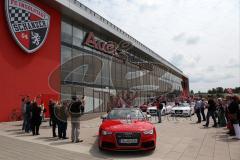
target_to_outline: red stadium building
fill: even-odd
[[[189,89],[188,79],[183,72],[125,32],[82,4],[75,0],[2,0],[0,3],[0,29],[1,33],[0,50],[0,71],[1,75],[0,92],[0,106],[1,110],[0,121],[10,121],[13,115],[19,114],[21,106],[21,99],[27,95],[46,105],[49,99],[60,100],[70,99],[73,95],[86,97],[86,112],[90,113],[106,111],[109,104],[114,104],[114,99],[121,97],[126,105],[139,105],[148,100],[149,97],[164,95],[171,93],[179,93],[188,97]]]

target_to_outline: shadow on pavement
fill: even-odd
[[[22,131],[21,129],[7,129],[9,130],[5,130],[5,132],[9,132]]]
[[[34,136],[30,133],[25,133],[27,134],[17,135],[14,137],[30,137]]]
[[[51,126],[40,126],[40,129],[51,129]]]
[[[90,154],[95,157],[100,158],[116,158],[114,159],[119,158],[137,158],[135,159],[140,158],[147,157],[153,154],[155,152],[153,151],[100,151],[98,147],[98,140],[96,139],[94,144],[92,146],[90,150]]]
[[[73,144],[71,141],[67,140],[58,140],[55,142],[50,143],[50,145],[56,146],[69,144]]]
[[[222,132],[220,132],[218,133],[212,137],[216,138],[216,141],[229,142],[229,143],[234,142],[240,142],[240,140],[235,139],[235,136],[230,136],[226,133]]]
[[[38,140],[42,140],[47,142],[52,141],[58,141],[58,138],[56,137],[57,138],[53,137],[37,137],[34,139]]]

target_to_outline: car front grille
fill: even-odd
[[[178,114],[182,114],[183,111],[181,110],[175,110],[175,113]]]
[[[153,113],[157,113],[157,110],[149,110],[149,112],[155,114]]]
[[[142,133],[130,132],[125,132],[121,133],[116,133],[116,137],[117,143],[119,146],[138,146],[140,142],[141,134]],[[133,140],[137,142],[123,142],[123,140],[127,141],[131,141]]]

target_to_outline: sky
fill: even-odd
[[[189,78],[191,90],[205,92],[209,89],[217,87],[221,87],[228,88],[240,86],[240,0],[79,0],[79,1],[123,30],[164,58],[182,70]]]

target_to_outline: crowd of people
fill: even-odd
[[[206,123],[202,126],[207,127],[209,127],[209,123],[210,117],[212,118],[213,122],[214,123],[212,127],[227,127],[229,130],[228,134],[231,136],[235,136],[237,138],[236,139],[240,140],[240,99],[236,96],[229,96],[225,98],[219,98],[211,96],[210,97],[209,95],[207,99],[198,97],[195,101],[195,105],[194,109],[197,116],[198,121],[195,123],[201,123],[202,121],[206,121]],[[205,116],[205,109],[207,109],[207,113]]]
[[[49,117],[50,117],[49,122],[49,126],[53,127],[52,128],[52,137],[57,137],[60,139],[68,139],[67,134],[67,129],[68,119],[71,123],[71,128],[72,126],[71,135],[71,141],[75,143],[81,142],[84,141],[79,139],[80,121],[80,117],[84,114],[85,104],[85,99],[84,95],[81,99],[75,96],[73,96],[71,101],[66,101],[60,102],[50,99],[48,103]],[[22,101],[21,106],[23,119],[22,130],[27,133],[32,133],[33,137],[34,136],[40,135],[39,130],[41,124],[44,119],[45,114],[48,110],[45,108],[43,103],[38,104],[36,99],[35,97],[32,101],[29,96],[22,98]],[[57,133],[56,131],[57,128]]]
[[[236,136],[236,139],[240,140],[240,99],[236,96],[229,96],[225,98],[220,98],[209,96],[205,98],[198,97],[193,100],[188,100],[189,104],[190,102],[195,101],[194,109],[197,117],[197,123],[205,122],[204,127],[209,127],[210,117],[213,121],[213,127],[227,127],[229,130],[228,134],[231,136]],[[67,101],[59,102],[53,100],[49,100],[48,105],[49,115],[50,117],[49,124],[52,128],[52,137],[57,137],[57,135],[59,139],[68,139],[66,131],[67,131],[68,120],[71,122],[71,141],[77,143],[83,141],[79,139],[80,121],[80,116],[84,113],[85,103],[85,97],[80,98],[73,96],[71,101]],[[38,104],[35,97],[32,101],[29,96],[22,98],[21,109],[22,107],[23,121],[22,130],[28,133],[32,132],[32,135],[39,135],[39,128],[44,118],[47,111],[43,103]],[[151,104],[157,107],[158,122],[161,123],[161,111],[163,107],[162,104],[167,102],[160,97]],[[176,104],[180,103],[177,100],[175,103]],[[205,110],[207,110],[206,114],[205,116]]]

